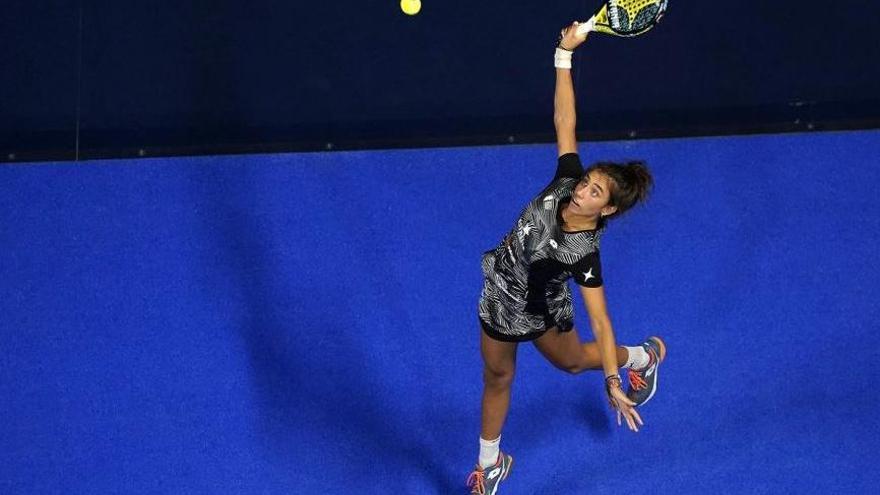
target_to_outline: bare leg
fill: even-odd
[[[509,408],[511,386],[514,378],[517,343],[497,341],[489,337],[481,329],[481,353],[484,364],[483,374],[484,386],[482,401],[481,439],[492,440],[499,437]]]
[[[595,369],[602,369],[602,364],[598,344],[594,342],[581,343],[577,332],[574,328],[568,332],[560,332],[554,327],[533,342],[536,347],[553,365],[562,370],[571,373],[579,373],[586,370]],[[624,366],[629,356],[625,347],[617,346],[617,367]]]

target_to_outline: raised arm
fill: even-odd
[[[570,61],[572,52],[586,39],[586,35],[581,36],[576,33],[578,23],[574,22],[571,26],[566,27],[562,31],[555,58],[556,78],[554,105],[554,123],[556,131],[559,156],[569,153],[577,153],[577,142],[575,133],[576,123],[575,97],[571,73],[571,65]]]

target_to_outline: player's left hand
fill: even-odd
[[[621,388],[618,382],[608,387],[609,400],[611,407],[615,409],[617,414],[617,422],[619,427],[622,423],[624,418],[630,430],[638,432],[638,426],[644,424],[639,414],[635,408],[635,403],[629,399]]]

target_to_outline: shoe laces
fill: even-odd
[[[649,350],[648,352],[649,356],[649,364],[643,369],[638,371],[631,369],[628,370],[628,377],[631,390],[641,390],[649,386],[643,377],[643,373],[647,370],[655,363],[657,359],[653,351]]]
[[[485,493],[484,470],[478,468],[472,472],[469,476],[466,481],[467,486],[473,488],[472,494],[476,493],[482,495]]]
[[[628,372],[628,377],[631,390],[639,390],[643,389],[647,387],[647,382],[643,378],[641,372],[630,369]]]

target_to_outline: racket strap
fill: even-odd
[[[589,20],[579,24],[576,31],[578,35],[584,36],[593,30],[596,20],[594,15]]]

